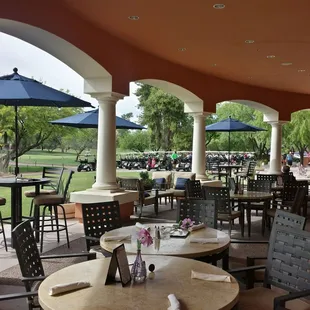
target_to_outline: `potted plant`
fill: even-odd
[[[141,182],[144,188],[144,190],[150,190],[152,189],[154,185],[154,182],[151,178],[150,180],[149,173],[147,171],[144,171],[140,172],[140,174]]]

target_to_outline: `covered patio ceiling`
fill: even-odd
[[[140,49],[164,59],[202,73],[260,87],[306,94],[310,94],[310,36],[309,32],[310,26],[309,14],[310,10],[310,1],[306,0],[295,1],[291,0],[224,0],[220,1],[208,0],[175,1],[157,0],[153,2],[142,0],[129,1],[125,0],[102,1],[98,0],[89,1],[81,0],[63,0],[68,9],[72,10],[85,20]]]

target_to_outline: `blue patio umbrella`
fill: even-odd
[[[18,74],[18,68],[13,69],[13,74],[0,77],[0,104],[8,106],[15,106],[15,162],[16,160],[15,174],[17,175],[19,171],[18,164],[18,121],[17,106],[36,106],[65,107],[92,107],[90,103],[70,95],[47,86],[33,79],[22,76]]]
[[[228,162],[230,165],[230,133],[233,132],[250,132],[265,131],[265,129],[250,125],[229,117],[229,118],[225,119],[213,124],[211,124],[205,127],[205,130],[209,132],[227,132],[229,133],[228,140]]]
[[[50,121],[51,124],[58,125],[68,126],[78,128],[98,128],[98,109],[93,110],[82,113],[76,114],[68,117],[53,121]],[[137,129],[141,130],[146,128],[142,126],[116,116],[116,128],[119,129]]]

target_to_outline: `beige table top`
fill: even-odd
[[[222,252],[229,247],[230,239],[226,233],[208,227],[206,228],[191,232],[186,238],[171,238],[167,240],[160,239],[155,242],[155,238],[153,245],[148,247],[142,246],[141,249],[141,253],[147,255],[162,255],[175,256],[189,258],[197,258]],[[137,231],[135,226],[128,226],[106,232],[101,238],[100,243],[101,247],[112,254],[114,248],[124,243],[127,254],[135,254],[137,250],[136,238],[132,237],[131,241],[104,241],[104,237],[109,236],[119,236],[130,235],[135,236]],[[221,238],[218,244],[208,244],[190,243],[190,237],[201,238]],[[151,228],[151,234],[154,238],[155,233],[155,224],[144,224]],[[156,226],[172,226],[172,223],[157,223]]]
[[[167,296],[172,293],[178,298],[181,304],[181,309],[200,310],[205,308],[210,309],[230,309],[238,302],[239,286],[235,279],[232,276],[232,283],[216,282],[211,282],[195,279],[191,279],[191,270],[205,273],[214,274],[227,275],[227,273],[221,269],[216,267],[199,261],[173,257],[159,256],[144,256],[147,268],[151,263],[155,264],[155,278],[152,280],[148,278],[144,284],[132,284],[123,288],[120,283],[105,285],[105,281],[110,258],[100,259],[84,262],[70,266],[54,273],[45,279],[39,287],[39,300],[41,307],[45,310],[61,310],[65,309],[84,310],[116,310],[121,309],[148,310],[167,309],[170,305]],[[49,288],[57,284],[72,282],[81,280],[90,282],[92,287],[69,293],[56,296],[48,296]],[[135,256],[128,256],[129,264],[134,261]]]
[[[274,198],[272,197],[274,196],[270,193],[264,192],[246,191],[243,191],[245,192],[242,194],[231,194],[230,197],[232,199],[242,200],[246,201],[251,200],[266,200]]]

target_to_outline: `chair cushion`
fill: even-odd
[[[166,180],[165,178],[154,178],[156,179],[152,179],[154,180],[156,184],[161,185],[165,184]]]
[[[152,179],[156,179],[163,178],[165,179],[165,183],[169,185],[169,187],[170,187],[169,183],[170,185],[172,181],[172,174],[171,172],[163,171],[157,171],[152,173]]]
[[[64,203],[64,197],[61,195],[39,195],[33,198],[35,199],[33,200],[35,205],[56,205]]]
[[[191,172],[175,172],[174,175],[173,187],[175,188],[177,181],[178,178],[186,178],[191,180],[195,180],[196,176],[196,174]]]
[[[6,203],[6,199],[2,197],[0,197],[0,205],[5,205]]]
[[[146,198],[150,196],[150,195],[151,194],[146,191],[144,191],[144,198]]]
[[[237,218],[241,216],[241,212],[239,211],[231,211],[231,215],[227,213],[218,213],[218,220],[229,221],[229,219],[233,219]]]
[[[273,302],[274,298],[284,294],[273,289],[269,289],[261,287],[256,288],[240,292],[239,298],[238,309],[241,310],[273,310]],[[299,299],[292,301],[286,303],[286,308],[290,309],[299,310],[310,310],[310,305],[303,301]]]
[[[55,190],[53,189],[40,189],[40,195],[53,195],[57,194]],[[36,192],[34,191],[26,191],[25,190],[24,195],[29,198],[34,198],[36,196]]]
[[[182,178],[180,177],[178,178],[177,178],[176,182],[175,189],[180,190],[185,190],[185,186],[186,182],[190,179],[186,178]]]
[[[173,196],[176,197],[185,197],[185,190],[173,190]]]

